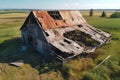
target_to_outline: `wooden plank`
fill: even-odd
[[[95,68],[97,68],[101,65],[108,59],[112,56],[110,55],[106,57],[102,62],[98,64]]]

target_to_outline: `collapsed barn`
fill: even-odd
[[[40,10],[36,11],[33,11],[29,14],[20,30],[21,30],[22,38],[24,43],[29,45],[31,46],[39,52],[45,55],[53,53],[51,54],[55,55],[59,60],[63,61],[67,60],[83,53],[90,53],[92,52],[98,47],[109,42],[111,38],[111,34],[110,34],[99,29],[97,29],[88,24],[84,18],[82,16],[79,11],[64,10],[58,11],[51,11]]]

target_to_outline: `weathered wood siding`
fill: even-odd
[[[27,32],[25,31],[21,31],[22,39],[22,40],[25,44],[29,43],[27,41]]]
[[[38,43],[37,47],[37,51],[38,51],[45,54],[45,55],[51,52],[50,51],[51,49],[49,48],[51,48],[49,43],[47,41],[45,37],[44,31],[40,28],[41,26],[40,25],[36,27],[38,29],[36,30],[38,35],[37,38]]]
[[[39,22],[36,21],[38,20],[34,17],[33,13],[30,13],[30,14],[27,18],[24,24],[23,23],[23,27],[21,31],[22,37],[24,43],[29,44],[37,50],[37,51],[46,55],[46,54],[50,53],[50,46],[45,37],[46,35],[44,33],[44,31],[43,31],[41,26]],[[28,35],[30,35],[34,41],[33,42],[35,41],[36,42],[31,45],[28,40]]]

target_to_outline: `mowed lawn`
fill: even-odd
[[[95,27],[103,30],[108,32],[112,34],[112,39],[110,43],[99,48],[93,53],[92,53],[86,57],[77,57],[77,58],[70,61],[64,65],[59,65],[59,62],[53,60],[50,62],[45,62],[41,64],[40,58],[41,60],[42,56],[38,53],[31,49],[29,49],[25,52],[19,56],[11,58],[12,57],[9,58],[10,55],[17,53],[19,53],[19,52],[21,48],[24,44],[22,42],[20,38],[20,30],[19,30],[28,14],[29,14],[29,11],[0,11],[0,80],[65,80],[63,79],[70,80],[116,80],[120,80],[120,75],[119,77],[120,71],[120,24],[120,18],[114,19],[116,18],[110,18],[108,17],[112,14],[111,12],[107,12],[107,18],[103,18],[99,17],[101,14],[101,12],[95,11],[94,15],[93,17],[89,17],[89,12],[87,11],[81,11],[82,14],[88,23]],[[25,64],[21,67],[20,68],[13,66],[12,66],[8,64],[12,61],[20,60],[23,59]],[[111,57],[101,65],[97,68],[94,67],[97,65],[109,55],[111,55]]]

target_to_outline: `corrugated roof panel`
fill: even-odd
[[[71,19],[71,16],[69,15],[69,11],[60,11],[60,13],[63,19]]]
[[[75,19],[79,21],[77,22],[82,23],[86,23],[85,19],[83,18],[79,11],[60,11],[60,13],[63,18],[63,19],[68,20],[69,19],[73,19],[74,20]],[[80,20],[78,20],[78,19],[79,19]],[[72,21],[72,23],[73,23],[73,22]]]
[[[46,12],[48,11],[34,11],[36,15],[36,18],[38,18],[40,23],[42,24],[43,29],[46,29],[53,28],[57,27],[54,22],[54,21],[51,16]]]
[[[79,12],[80,11],[70,11],[66,10],[68,11],[59,11],[60,15],[62,16],[63,20],[59,19],[54,19],[49,15],[48,11],[35,11],[33,12],[36,18],[38,19],[42,26],[44,30],[49,29],[63,27],[65,27],[77,25],[84,23],[86,23],[86,22],[82,16]]]

